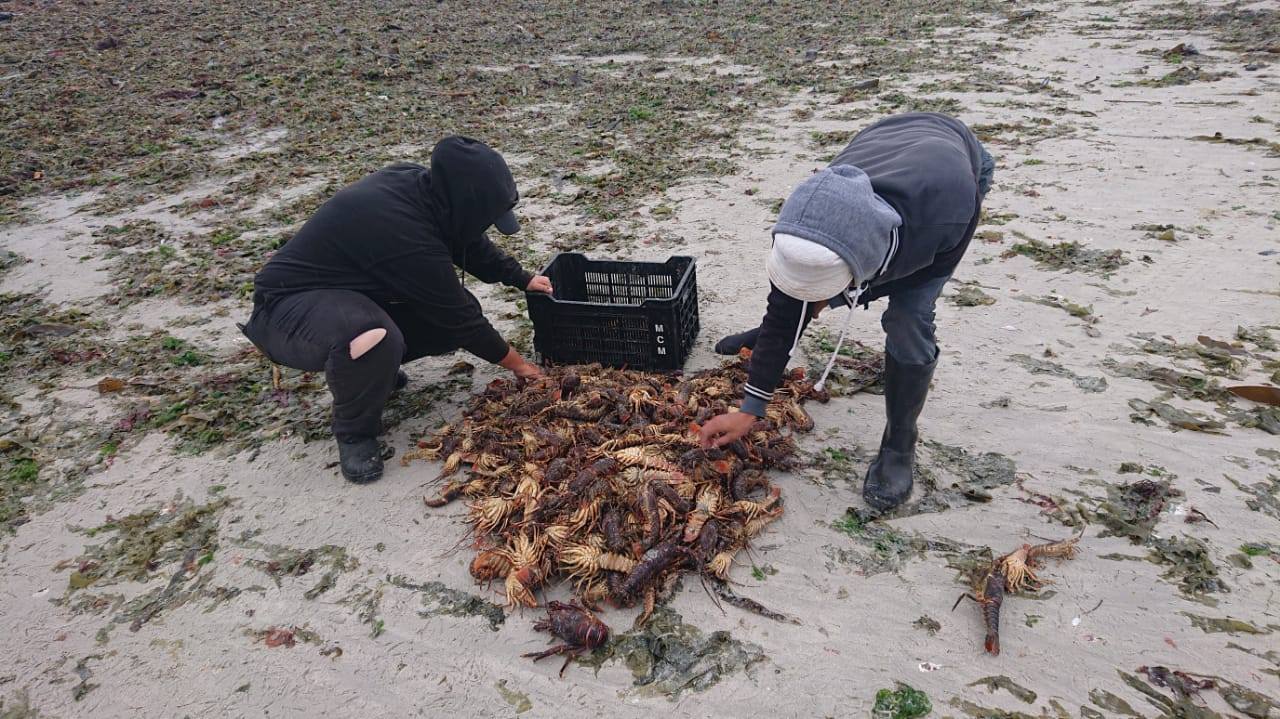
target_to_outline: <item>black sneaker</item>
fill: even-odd
[[[375,438],[341,439],[337,439],[341,472],[347,480],[357,484],[366,484],[378,480],[383,475],[383,462],[379,444]]]

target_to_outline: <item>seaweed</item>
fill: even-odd
[[[1204,32],[1216,37],[1224,48],[1244,52],[1264,49],[1270,43],[1273,47],[1275,39],[1280,32],[1280,12],[1268,7],[1244,7],[1236,1],[1225,5],[1209,5],[1184,1],[1156,8],[1161,12],[1144,15],[1142,26],[1146,28],[1163,28]]]
[[[1239,634],[1260,635],[1270,634],[1274,629],[1270,628],[1261,628],[1249,622],[1228,617],[1222,618],[1197,615],[1187,612],[1179,613],[1188,618],[1195,627],[1206,633],[1226,633],[1234,636]]]
[[[959,710],[973,719],[1071,719],[1071,715],[1055,700],[1050,699],[1049,704],[1053,710],[1053,714],[1047,709],[1042,710],[1040,714],[1034,715],[992,707],[985,707],[959,697],[953,697],[949,702],[950,706]],[[1092,718],[1087,707],[1082,707],[1081,714],[1086,719],[1102,719],[1101,715]]]
[[[995,489],[1013,484],[1016,479],[1016,465],[1010,458],[995,452],[975,453],[961,447],[952,446],[927,439],[923,444],[930,450],[930,466],[957,477],[956,481],[945,487],[935,487],[937,493],[949,495],[952,500],[963,499],[970,502],[990,502],[990,491]]]
[[[995,693],[997,689],[1005,690],[1024,703],[1031,704],[1035,703],[1037,696],[1035,692],[1019,685],[1007,676],[1000,675],[985,677],[971,683],[967,686],[986,686],[991,693]]]
[[[72,697],[74,701],[79,702],[91,691],[99,687],[97,683],[90,683],[89,679],[94,675],[88,664],[90,660],[100,660],[105,656],[101,654],[94,654],[79,658],[73,670],[73,671],[80,680],[78,684],[72,688]]]
[[[49,492],[49,483],[47,477],[41,477],[41,468],[31,449],[24,444],[10,440],[4,440],[0,447],[0,532],[11,532],[30,518],[31,498]]]
[[[1280,520],[1280,476],[1269,474],[1267,479],[1249,484],[1244,484],[1231,477],[1226,477],[1237,489],[1248,496],[1244,503],[1250,510],[1263,513],[1275,519]]]
[[[1273,435],[1280,435],[1280,407],[1270,406],[1257,406],[1245,409],[1232,409],[1225,412],[1227,417],[1242,428],[1259,429]]]
[[[402,576],[387,576],[386,582],[392,586],[421,593],[423,608],[418,612],[420,617],[427,618],[438,616],[471,617],[479,617],[488,621],[491,631],[497,632],[505,621],[506,615],[502,607],[478,596],[450,588],[437,581],[418,583]]]
[[[1233,709],[1252,719],[1268,719],[1276,710],[1280,710],[1280,702],[1225,678],[1206,674],[1194,674],[1161,666],[1139,667],[1138,671],[1148,677],[1150,685],[1138,676],[1117,670],[1123,681],[1146,697],[1147,701],[1161,711],[1163,715],[1183,719],[1215,719],[1222,716],[1190,700],[1203,691],[1214,690]],[[1158,691],[1152,685],[1168,688],[1174,695],[1173,700]]]
[[[1141,718],[1142,715],[1137,712],[1128,702],[1116,695],[1103,689],[1096,688],[1089,691],[1089,700],[1096,705],[1111,712],[1128,716]]]
[[[1243,342],[1247,342],[1256,346],[1259,350],[1266,351],[1275,351],[1280,350],[1280,346],[1270,335],[1269,331],[1275,327],[1268,326],[1249,328],[1238,326],[1235,334],[1235,338]]]
[[[370,637],[375,639],[385,631],[385,622],[379,614],[384,593],[385,582],[378,582],[372,588],[361,585],[354,586],[339,603],[352,606],[360,623],[370,626]]]
[[[1184,65],[1157,78],[1149,78],[1132,84],[1153,87],[1168,87],[1186,85],[1196,82],[1214,82],[1225,78],[1238,77],[1236,73],[1228,71],[1208,71],[1197,65]]]
[[[855,446],[846,448],[827,447],[812,456],[808,466],[818,472],[820,478],[813,480],[828,488],[834,488],[837,482],[845,484],[856,482],[861,475],[860,467],[866,464],[867,458],[861,448]]]
[[[913,97],[899,91],[892,91],[881,94],[877,98],[880,112],[934,112],[953,115],[957,115],[963,112],[964,108],[962,104],[958,99],[947,97]]]
[[[1218,376],[1237,378],[1245,363],[1232,349],[1209,345],[1199,342],[1192,344],[1180,344],[1170,337],[1157,338],[1149,334],[1139,334],[1132,337],[1141,353],[1156,354],[1178,360],[1189,360],[1201,363],[1206,372]]]
[[[641,695],[665,697],[674,702],[687,692],[704,692],[729,675],[741,672],[750,672],[753,667],[767,658],[762,649],[756,645],[734,639],[728,632],[718,631],[708,634],[684,622],[680,614],[666,606],[659,606],[643,628],[613,635],[603,646],[577,661],[585,666],[598,668],[606,662],[620,660],[632,671],[633,683]]]
[[[1033,374],[1047,374],[1069,378],[1077,388],[1085,392],[1098,393],[1106,390],[1107,384],[1105,378],[1079,375],[1062,365],[1050,361],[1033,358],[1025,354],[1014,354],[1009,358]]]
[[[1036,144],[1044,140],[1069,136],[1075,129],[1070,123],[1056,122],[1049,118],[1033,117],[1023,121],[1013,122],[979,123],[971,125],[970,128],[983,143],[991,142],[1016,147]]]
[[[1248,138],[1241,138],[1227,137],[1220,131],[1210,135],[1200,135],[1192,136],[1189,140],[1223,144],[1227,144],[1245,147],[1256,147],[1267,150],[1267,156],[1280,156],[1280,143],[1260,137]]]
[[[880,689],[876,694],[872,713],[873,719],[918,719],[927,715],[932,711],[932,705],[927,694],[904,683],[898,682],[895,689]]]
[[[826,388],[832,397],[847,397],[864,391],[873,394],[883,394],[884,352],[870,347],[853,339],[846,338],[831,372],[826,380]],[[809,376],[816,380],[821,374],[829,357],[835,349],[835,341],[826,328],[820,328],[815,332],[807,333],[802,341],[809,364]]]
[[[1114,376],[1141,379],[1163,387],[1182,399],[1222,403],[1230,403],[1233,396],[1212,377],[1184,372],[1176,369],[1158,366],[1142,361],[1129,363],[1117,361],[1111,358],[1105,358],[1102,362],[1103,368]]]
[[[245,560],[245,565],[258,569],[272,578],[277,587],[282,586],[282,577],[299,577],[309,574],[318,564],[326,570],[317,583],[303,594],[306,599],[313,600],[335,586],[337,575],[353,570],[358,566],[358,561],[348,555],[346,548],[335,545],[327,545],[303,550],[277,545],[263,544],[242,540],[242,544],[263,551],[267,559],[250,558]]]
[[[92,585],[102,587],[125,581],[147,581],[163,568],[180,561],[185,565],[197,560],[204,565],[218,548],[218,529],[221,512],[232,502],[229,498],[218,498],[201,506],[180,497],[162,508],[143,511],[117,519],[109,517],[105,524],[83,531],[89,538],[111,532],[111,537],[103,544],[86,547],[84,554],[72,563],[77,568],[69,576],[69,593]]]
[[[1226,425],[1221,422],[1197,413],[1177,408],[1165,402],[1158,401],[1148,402],[1136,399],[1131,399],[1128,404],[1135,411],[1130,416],[1131,420],[1137,423],[1151,424],[1149,416],[1154,415],[1165,421],[1174,430],[1183,429],[1201,432],[1221,434]]]
[[[990,305],[995,304],[996,299],[984,293],[980,287],[974,284],[962,284],[954,295],[949,296],[948,300],[958,307],[972,307]]]
[[[926,615],[923,615],[913,622],[913,626],[919,629],[926,631],[931,637],[934,636],[941,630],[942,626],[939,622]]]
[[[872,512],[859,508],[849,507],[841,518],[831,524],[832,529],[845,535],[869,551],[863,552],[831,546],[824,547],[824,552],[832,562],[855,565],[866,576],[899,570],[908,558],[923,557],[928,550],[954,553],[964,551],[968,546],[951,540],[927,537],[917,533],[905,533],[874,517]]]
[[[1098,502],[1092,518],[1099,520],[1107,528],[1101,535],[1126,537],[1134,544],[1143,544],[1150,540],[1161,515],[1169,500],[1184,497],[1183,492],[1173,487],[1168,479],[1160,480],[1144,479],[1120,485],[1107,484],[1106,488],[1108,499]]]
[[[1273,650],[1256,650],[1241,646],[1232,642],[1228,642],[1226,646],[1230,649],[1234,649],[1245,653],[1268,662],[1272,665],[1272,668],[1261,670],[1262,672],[1273,675],[1280,679],[1280,652]]]
[[[197,600],[208,600],[204,613],[212,612],[221,605],[238,597],[243,592],[239,588],[213,585],[215,570],[199,570],[200,566],[194,553],[189,553],[164,585],[154,587],[130,600],[119,594],[94,595],[81,592],[57,601],[74,612],[108,616],[108,623],[99,628],[95,638],[98,644],[107,644],[115,627],[123,624],[132,632],[138,632],[148,623],[170,612]]]
[[[1093,315],[1093,305],[1086,306],[1077,304],[1056,295],[1047,295],[1040,297],[1019,297],[1019,301],[1024,301],[1060,309],[1073,317],[1085,320],[1087,324],[1096,324],[1098,318]]]
[[[1207,544],[1193,537],[1178,537],[1163,538],[1151,537],[1146,542],[1151,562],[1169,567],[1161,577],[1176,583],[1183,596],[1207,603],[1214,603],[1205,595],[1229,592],[1229,587],[1219,576],[1218,568],[1211,558]]]
[[[6,249],[0,251],[0,276],[12,268],[19,266],[28,262],[28,259],[12,251]]]
[[[1026,256],[1045,269],[1072,272],[1078,271],[1096,274],[1106,277],[1130,262],[1123,250],[1100,250],[1090,248],[1076,241],[1062,242],[1051,245],[1036,239],[1030,239],[1017,243],[1003,253],[1001,257]]]

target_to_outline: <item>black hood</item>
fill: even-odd
[[[514,207],[519,197],[514,179],[502,155],[480,141],[460,136],[452,136],[441,140],[434,148],[431,155],[428,194],[442,213],[441,226],[452,236],[447,239],[451,245],[467,242],[480,235],[502,215]]]

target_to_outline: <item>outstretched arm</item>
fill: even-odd
[[[369,268],[369,272],[432,326],[463,349],[488,362],[501,363],[511,350],[508,344],[486,319],[479,303],[460,283],[450,259],[443,250],[435,251],[420,247],[410,247],[403,252]]]
[[[768,299],[767,310],[761,325],[761,331],[751,356],[748,381],[745,387],[740,411],[720,415],[703,425],[700,437],[703,447],[722,446],[738,439],[746,433],[757,418],[763,417],[774,390],[783,377],[797,333],[805,304],[772,287]],[[804,319],[806,326],[809,318]]]
[[[453,258],[454,263],[484,283],[500,283],[518,289],[528,289],[534,275],[522,268],[519,262],[492,242],[487,235],[482,233],[477,238],[470,241]]]

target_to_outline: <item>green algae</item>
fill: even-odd
[[[1108,276],[1131,261],[1126,258],[1123,250],[1101,250],[1090,248],[1076,241],[1049,244],[1035,239],[1030,239],[1013,245],[1002,256],[1006,257],[1023,256],[1030,258],[1042,268],[1050,270],[1073,272],[1077,271]]]
[[[948,299],[951,303],[959,307],[972,307],[992,305],[996,303],[996,299],[982,291],[977,285],[967,284],[963,284],[954,295],[949,296]]]
[[[1272,633],[1273,628],[1261,628],[1249,622],[1228,617],[1208,617],[1185,612],[1179,613],[1188,618],[1195,627],[1206,633],[1224,633],[1232,635],[1246,634],[1251,635],[1264,635]]]
[[[112,536],[103,544],[87,547],[84,554],[77,560],[77,568],[69,577],[71,591],[91,585],[106,586],[122,581],[146,581],[162,568],[184,559],[190,561],[216,551],[218,544],[218,529],[221,512],[232,502],[229,498],[220,498],[201,505],[180,498],[168,506],[111,519],[100,526],[84,531],[91,538],[108,532]]]
[[[421,593],[423,608],[417,613],[424,618],[442,616],[465,617],[478,617],[487,621],[492,632],[498,631],[507,618],[503,607],[473,594],[450,588],[438,581],[418,583],[401,576],[389,576],[386,581],[392,586]]]
[[[631,670],[636,691],[642,695],[659,696],[675,701],[688,692],[703,692],[731,675],[750,671],[753,667],[767,658],[760,646],[735,639],[726,631],[707,633],[684,622],[680,614],[666,606],[659,606],[644,627],[613,635],[608,642],[590,655],[577,659],[582,665],[598,668],[607,662],[621,661]]]
[[[872,713],[873,719],[917,719],[928,715],[932,710],[932,704],[927,694],[904,683],[899,682],[895,689],[880,689],[876,694]]]
[[[262,571],[272,578],[277,587],[282,586],[282,579],[286,577],[300,577],[311,573],[314,569],[321,568],[325,570],[318,583],[304,593],[306,599],[313,600],[335,586],[337,575],[356,569],[358,561],[348,555],[346,548],[335,545],[326,545],[302,550],[279,545],[265,544],[242,540],[243,544],[257,549],[266,555],[266,559],[250,558],[245,561],[246,565]]]
[[[1107,390],[1107,383],[1105,378],[1079,375],[1062,365],[1052,362],[1031,357],[1025,354],[1015,354],[1010,356],[1011,360],[1018,364],[1032,374],[1047,374],[1070,379],[1077,388],[1090,393],[1099,393]]]

